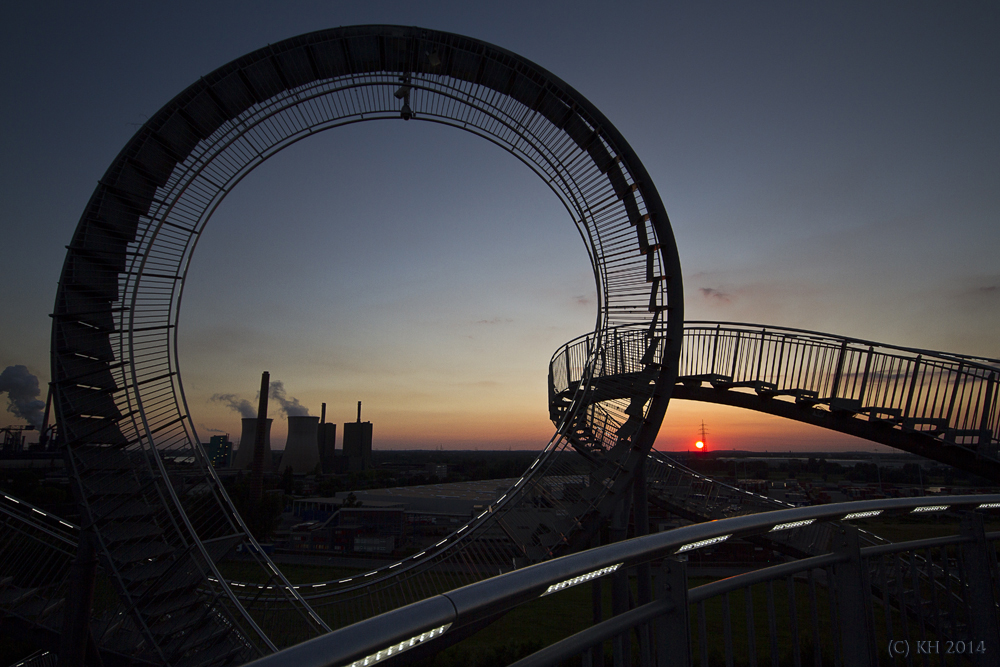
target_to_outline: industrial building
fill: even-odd
[[[254,447],[258,418],[243,418],[240,445],[234,457],[233,467],[240,470],[250,470],[253,464],[254,454]],[[263,472],[269,472],[273,469],[270,441],[270,433],[273,419],[267,418],[265,426]]]
[[[231,466],[233,462],[233,445],[229,438],[229,434],[225,434],[211,437],[208,443],[201,443],[214,468],[227,468]]]
[[[357,422],[344,424],[343,443],[343,454],[347,459],[347,471],[356,472],[372,469],[372,435],[373,431],[372,422],[361,422],[361,401],[358,401]]]
[[[288,416],[288,435],[279,466],[279,472],[284,473],[286,469],[291,468],[293,473],[304,474],[310,474],[317,470],[320,465],[320,457],[318,443],[319,417],[311,416]]]

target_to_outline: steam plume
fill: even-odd
[[[37,398],[40,392],[38,379],[28,371],[27,367],[23,365],[16,365],[7,367],[0,375],[0,393],[7,392],[9,401],[7,410],[17,417],[28,422],[37,429],[41,428],[45,403]]]
[[[271,380],[270,385],[269,398],[278,402],[282,411],[288,416],[308,416],[308,408],[300,403],[298,399],[293,397],[290,399],[286,398],[286,393],[282,382],[277,380]]]
[[[256,418],[256,410],[248,400],[240,398],[234,394],[216,394],[211,397],[211,400],[225,403],[231,409],[238,413],[244,418]]]

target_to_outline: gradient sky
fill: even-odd
[[[417,25],[464,34],[510,49],[552,71],[589,98],[619,128],[650,172],[670,215],[684,272],[687,317],[798,327],[916,347],[1000,357],[1000,5],[994,2],[936,3],[371,2],[4,3],[0,10],[5,89],[0,106],[0,218],[2,301],[0,368],[21,363],[47,383],[50,314],[65,250],[87,199],[117,152],[148,117],[197,78],[250,51],[292,36],[333,26],[372,23]],[[545,398],[547,363],[561,343],[593,329],[596,291],[584,249],[564,209],[540,181],[510,155],[473,136],[427,123],[386,121],[335,130],[288,148],[245,179],[219,208],[198,246],[181,313],[180,355],[187,398],[202,440],[220,430],[239,436],[238,415],[210,396],[227,392],[252,400],[264,369],[315,414],[326,401],[329,421],[352,421],[358,399],[375,425],[375,447],[541,448],[552,434]],[[685,449],[704,418],[715,448],[875,448],[862,441],[745,411],[674,401],[656,446]],[[286,426],[278,419],[273,432],[279,447]],[[18,421],[3,412],[0,426]]]

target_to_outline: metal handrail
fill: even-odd
[[[853,343],[878,347],[927,356],[933,356],[948,359],[959,359],[981,364],[985,367],[992,364],[1000,367],[1000,359],[973,355],[968,355],[895,345],[859,338],[790,327],[766,325],[753,323],[722,321],[685,320],[685,329],[722,327],[727,328],[734,328],[738,327],[758,331],[781,334],[786,332],[831,341]]]
[[[412,646],[433,641],[456,628],[487,619],[551,592],[606,575],[618,569],[689,551],[735,537],[742,537],[778,529],[795,522],[844,519],[862,512],[895,513],[930,507],[988,507],[1000,502],[1000,495],[992,495],[950,496],[869,500],[773,511],[693,525],[611,544],[540,563],[429,598],[355,624],[250,663],[257,667],[274,667],[293,664],[305,667],[334,667],[368,659],[369,665]]]

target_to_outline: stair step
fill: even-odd
[[[163,530],[153,523],[147,521],[127,522],[116,522],[106,527],[101,530],[101,535],[106,544],[114,544],[129,541],[154,537],[162,535]]]
[[[98,522],[109,521],[116,521],[149,517],[153,512],[152,508],[139,499],[106,498],[92,503],[91,507]]]
[[[155,600],[141,603],[139,609],[142,614],[150,618],[157,618],[169,614],[174,614],[200,604],[200,598],[192,593],[200,583],[195,580],[184,586],[178,586],[168,590],[161,589],[157,591]]]
[[[142,542],[120,546],[111,551],[111,557],[118,563],[127,565],[128,564],[154,560],[160,557],[173,552],[175,548],[161,541],[154,541],[152,542]]]

